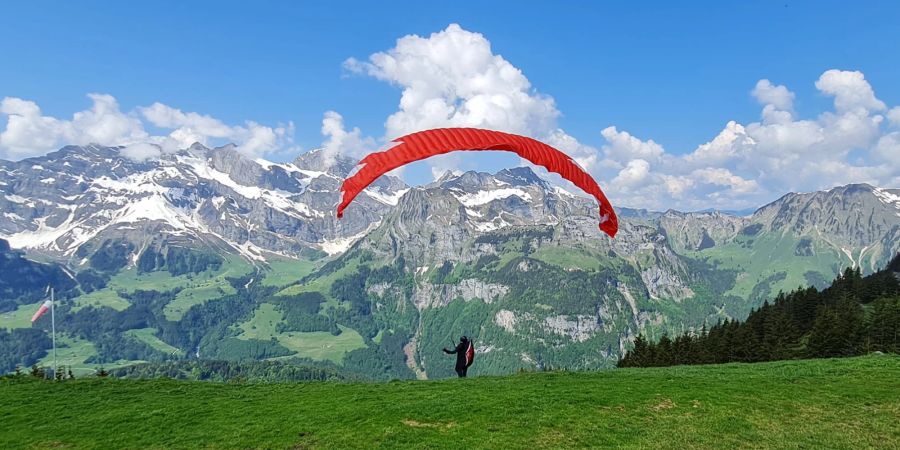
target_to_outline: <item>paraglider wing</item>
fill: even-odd
[[[453,151],[478,151],[491,150],[512,152],[529,161],[565,178],[596,199],[599,203],[600,229],[613,238],[618,231],[617,217],[612,206],[594,179],[582,169],[566,154],[548,145],[534,139],[523,136],[489,130],[470,128],[445,128],[422,131],[403,136],[394,140],[396,145],[384,151],[369,154],[360,161],[358,171],[346,179],[342,183],[343,198],[337,209],[337,218],[342,217],[344,210],[361,191],[383,174],[412,162]]]

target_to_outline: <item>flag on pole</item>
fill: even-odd
[[[31,319],[32,323],[36,321],[51,308],[52,304],[51,305],[51,300],[46,300],[34,314]]]

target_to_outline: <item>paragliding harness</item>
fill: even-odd
[[[474,361],[475,352],[474,343],[465,336],[460,338],[460,343],[455,346],[454,350],[443,349],[445,353],[457,355],[455,370],[459,377],[466,377],[467,373],[467,369],[471,366]]]

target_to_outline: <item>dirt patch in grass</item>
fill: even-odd
[[[650,408],[653,410],[658,412],[661,411],[671,409],[677,406],[675,404],[671,399],[663,399],[661,402]]]
[[[400,422],[406,425],[415,428],[426,428],[445,429],[449,429],[455,426],[456,424],[455,422],[439,423],[420,422],[415,420],[409,419],[405,419]]]

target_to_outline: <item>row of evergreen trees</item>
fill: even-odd
[[[637,336],[633,348],[618,363],[618,367],[643,367],[736,362],[752,362],[804,358],[854,356],[876,351],[900,353],[900,282],[897,275],[900,271],[900,254],[890,262],[886,269],[862,278],[859,269],[847,269],[825,290],[819,291],[813,287],[799,289],[787,294],[780,293],[771,304],[767,300],[759,309],[752,311],[746,321],[727,320],[699,333],[686,334],[672,339],[665,335],[656,343],[649,342],[642,336]]]

